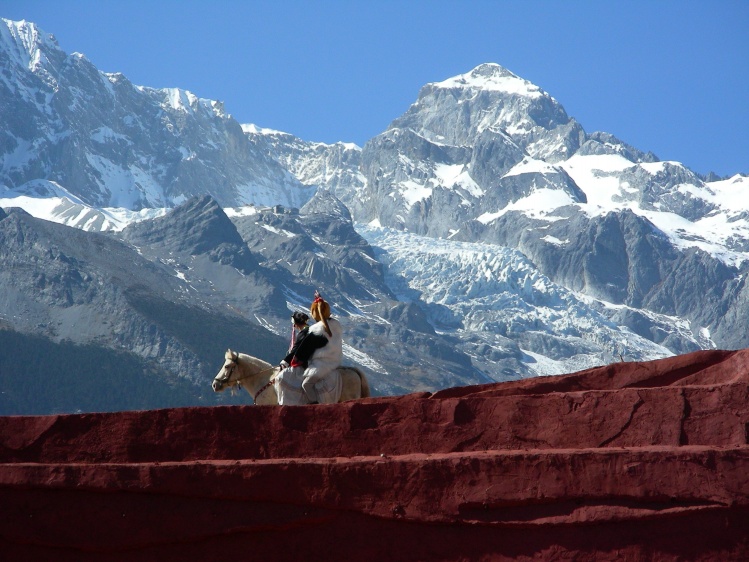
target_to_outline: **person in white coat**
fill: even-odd
[[[338,320],[332,318],[329,305],[316,291],[314,300],[310,308],[311,315],[317,322],[309,328],[308,339],[315,339],[319,342],[324,339],[325,343],[317,348],[311,356],[304,372],[302,387],[310,403],[337,403],[340,398],[342,390],[342,379],[340,373],[337,369],[341,364],[342,358],[342,328]]]
[[[274,383],[280,405],[297,405],[338,402],[342,392],[342,378],[337,370],[342,360],[342,329],[340,323],[330,316],[330,306],[316,291],[314,300],[310,308],[310,312],[316,323],[300,332],[295,344],[281,364],[282,370],[276,375]]]

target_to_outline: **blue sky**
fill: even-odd
[[[309,141],[363,143],[381,132],[414,102],[422,85],[466,72],[483,62],[496,62],[547,91],[589,132],[603,130],[665,160],[679,160],[701,174],[714,171],[723,176],[749,170],[749,1],[639,0],[617,1],[384,0],[374,1],[226,1],[0,0],[0,17],[32,21],[57,38],[63,51],[84,53],[101,71],[123,73],[137,85],[186,88],[200,97],[221,100],[238,121],[289,132]]]

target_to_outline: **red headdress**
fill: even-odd
[[[333,336],[327,321],[330,314],[330,308],[327,302],[321,297],[320,293],[316,290],[314,295],[314,299],[310,309],[314,318],[316,312],[319,314],[321,323],[323,323],[325,330],[329,336]]]

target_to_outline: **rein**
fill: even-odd
[[[228,380],[224,382],[229,386],[241,386],[241,381],[244,379],[261,375],[265,373],[274,371],[277,367],[272,365],[271,367],[251,374],[242,376],[237,378],[230,381]],[[275,379],[273,376],[268,382],[258,390],[253,397],[253,401],[257,403],[257,398],[274,383]],[[233,364],[237,365],[236,360]]]

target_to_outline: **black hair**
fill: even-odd
[[[292,318],[295,324],[305,325],[307,324],[309,320],[309,316],[305,313],[298,311],[297,311],[292,314]]]

